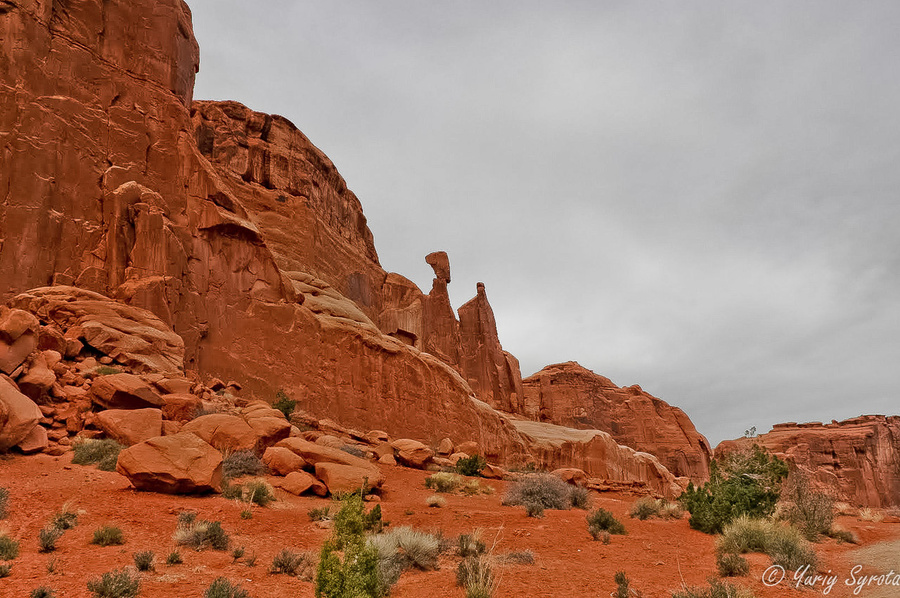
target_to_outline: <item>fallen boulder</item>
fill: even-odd
[[[163,415],[162,410],[151,408],[126,410],[113,409],[102,411],[96,415],[96,424],[111,438],[127,446],[133,445],[162,435]]]
[[[358,467],[336,463],[320,462],[315,465],[315,476],[324,483],[333,496],[356,491],[365,486],[367,491],[380,488],[383,484],[385,479],[382,473],[373,467]]]
[[[25,440],[37,425],[43,416],[39,407],[30,399],[19,391],[16,385],[6,377],[0,375],[0,451],[5,451]]]
[[[193,434],[184,432],[172,436],[158,437],[137,444],[122,451],[119,455],[116,471],[126,477],[136,489],[171,494],[189,494],[213,492],[221,492],[222,476],[222,457],[219,451]]]
[[[166,403],[153,388],[136,375],[125,373],[100,376],[94,379],[91,389],[91,397],[94,403],[106,409],[138,409],[152,407],[161,408]]]
[[[183,425],[182,432],[192,433],[219,450],[251,450],[257,447],[258,436],[248,423],[238,416],[223,414],[209,414],[197,418]]]

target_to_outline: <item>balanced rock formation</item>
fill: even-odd
[[[620,388],[608,379],[593,372],[573,361],[548,366],[524,380],[524,407],[522,414],[527,418],[579,429],[593,429],[605,431],[618,443],[656,456],[663,465],[677,476],[686,476],[698,482],[708,478],[711,452],[708,442],[697,430],[684,412],[645,392],[638,386]]]
[[[816,485],[836,498],[860,506],[876,508],[900,507],[900,416],[868,415],[829,424],[815,423],[785,423],[775,425],[770,432],[755,437],[724,441],[717,446],[715,452],[717,457],[737,448],[758,445],[795,464],[808,474]]]

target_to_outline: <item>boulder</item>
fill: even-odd
[[[467,441],[460,444],[455,447],[454,453],[463,453],[468,456],[482,455],[480,448],[478,443],[474,441]]]
[[[482,469],[480,473],[481,477],[488,479],[502,480],[506,475],[506,471],[499,467],[491,464],[486,464]]]
[[[30,398],[35,401],[40,401],[56,381],[56,376],[51,368],[54,363],[59,361],[59,354],[54,351],[45,351],[36,355],[29,365],[25,374],[19,378],[18,385],[21,392]]]
[[[183,423],[190,421],[195,418],[202,408],[202,403],[201,399],[192,394],[182,393],[175,393],[162,395],[163,404],[162,409],[164,418],[168,420],[178,421]]]
[[[49,440],[47,431],[43,426],[37,425],[32,430],[16,447],[24,454],[31,454],[43,451],[49,446]]]
[[[6,451],[28,438],[43,416],[40,409],[36,403],[20,392],[15,384],[4,376],[0,375],[0,452]]]
[[[431,449],[421,442],[409,439],[399,439],[389,443],[396,452],[395,456],[400,463],[406,466],[423,470],[435,454]]]
[[[38,346],[38,334],[39,322],[34,316],[26,311],[1,307],[0,312],[0,374],[4,373],[10,375],[25,362],[27,358]]]
[[[386,432],[379,430],[372,430],[363,435],[363,440],[369,444],[376,445],[384,443],[388,443],[390,439],[388,434]]]
[[[385,465],[396,466],[397,462],[395,457],[392,452],[391,454],[384,454],[378,458],[378,463]]]
[[[451,439],[447,438],[443,438],[440,442],[437,449],[437,454],[445,457],[449,455],[454,452],[454,445]]]
[[[116,470],[128,479],[136,489],[171,494],[189,494],[213,492],[221,492],[222,476],[222,454],[210,445],[191,433],[181,433],[172,436],[158,437],[136,444],[122,451],[119,455]]]
[[[220,450],[249,450],[257,448],[258,436],[248,423],[238,416],[223,414],[211,414],[199,417],[185,424],[182,429],[182,433],[193,433],[206,442]]]
[[[249,417],[245,416],[245,420],[257,436],[257,442],[259,447],[269,447],[290,436],[291,424],[282,417]]]
[[[162,425],[163,421],[163,414],[160,409],[150,408],[129,410],[111,409],[100,412],[96,416],[96,424],[105,432],[107,436],[126,446],[130,446],[149,439],[163,435]]]
[[[585,486],[589,477],[587,475],[583,470],[575,468],[560,468],[551,472],[551,474],[570,484],[577,486]]]
[[[313,488],[317,484],[318,480],[310,474],[303,471],[294,471],[288,473],[283,479],[277,482],[277,486],[294,495],[299,496]]]
[[[362,467],[326,462],[320,462],[315,464],[315,476],[325,484],[329,492],[333,495],[348,493],[358,490],[365,484],[368,489],[379,489],[385,480],[383,474],[373,467]]]
[[[282,476],[287,476],[289,473],[302,471],[307,465],[306,461],[301,457],[289,449],[282,447],[268,447],[263,455],[262,460],[272,473]]]
[[[367,469],[377,472],[377,468],[367,460],[354,456],[342,450],[331,447],[319,445],[300,438],[290,437],[277,443],[275,447],[283,447],[288,449],[300,456],[308,463],[315,465],[322,463],[334,463],[356,467],[362,469]]]
[[[155,390],[138,376],[126,373],[99,376],[93,380],[90,394],[94,403],[106,409],[125,409],[162,408],[166,403]]]

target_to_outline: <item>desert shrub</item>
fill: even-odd
[[[857,544],[859,543],[859,539],[854,532],[836,526],[832,526],[827,535],[835,540],[839,543],[846,543]]]
[[[464,558],[471,556],[475,556],[486,553],[486,544],[480,540],[480,531],[477,530],[471,534],[463,534],[458,537],[457,544],[457,551],[458,555]]]
[[[490,558],[484,554],[465,558],[458,564],[456,576],[458,586],[465,588],[467,598],[490,598],[496,590],[498,583],[490,563]]]
[[[611,595],[615,598],[629,598],[631,592],[630,587],[630,583],[624,571],[617,571],[614,576],[614,581],[617,586],[616,590]]]
[[[84,439],[74,444],[73,449],[74,453],[72,462],[76,464],[83,465],[96,464],[98,469],[105,471],[115,471],[118,455],[126,447],[112,439]]]
[[[480,494],[490,495],[494,493],[494,487],[488,484],[483,484],[477,479],[469,479],[463,483],[460,489],[462,493],[468,496],[474,496]]]
[[[133,559],[137,570],[144,572],[153,570],[154,568],[155,555],[153,551],[149,551],[134,552]]]
[[[603,544],[608,545],[611,541],[611,534],[607,531],[601,531],[597,536],[591,535],[595,540],[599,540]]]
[[[530,565],[534,564],[535,560],[534,553],[530,550],[526,550],[522,551],[516,551],[503,554],[498,556],[497,560],[502,563],[511,564]]]
[[[96,578],[88,581],[87,586],[88,590],[93,594],[94,598],[134,598],[138,596],[140,585],[140,580],[138,576],[132,573],[127,569],[123,569],[104,573],[100,578]]]
[[[717,550],[716,559],[716,563],[719,574],[722,577],[744,576],[749,573],[749,564],[745,558],[738,554],[732,553],[724,553]]]
[[[46,569],[49,574],[52,574],[56,572],[57,564],[57,559],[54,557],[49,557],[46,564]]]
[[[611,534],[623,535],[627,533],[623,524],[615,518],[611,512],[603,508],[599,508],[586,517],[588,530],[594,540],[599,540],[602,532],[607,532]]]
[[[51,522],[52,527],[61,530],[66,530],[74,528],[77,524],[78,520],[78,513],[73,508],[71,502],[65,502],[60,509],[54,516]]]
[[[299,576],[308,580],[312,580],[312,574],[315,569],[315,557],[310,553],[297,553],[286,548],[280,551],[274,558],[270,569],[270,573],[275,574],[282,574],[294,576]]]
[[[801,567],[809,565],[811,569],[815,569],[817,561],[816,555],[810,544],[797,529],[772,521],[741,516],[728,525],[717,542],[717,550],[722,553],[740,554],[750,552],[761,552],[771,557],[773,564],[781,566],[790,571],[794,571]]]
[[[56,542],[63,534],[63,530],[55,527],[49,526],[51,527],[45,527],[39,531],[39,552],[45,553],[54,551],[56,548]]]
[[[440,538],[435,535],[415,530],[409,527],[401,527],[376,535],[369,538],[369,542],[376,550],[380,558],[384,556],[390,556],[399,551],[405,554],[410,559],[413,566],[423,570],[433,570],[437,568],[441,545]]]
[[[0,566],[0,578],[5,578],[11,575],[12,567],[11,563],[2,563]]]
[[[228,480],[224,480],[221,495],[224,498],[230,500],[237,500],[242,501],[244,498],[244,487],[240,484],[233,484]]]
[[[253,450],[238,450],[228,453],[225,457],[222,464],[223,472],[223,478],[227,480],[248,475],[255,476],[263,474],[267,471],[267,467]]]
[[[0,534],[0,560],[12,560],[18,557],[19,550],[19,543],[14,540],[9,536],[5,534]]]
[[[55,598],[55,594],[52,589],[46,586],[42,586],[32,590],[30,594],[30,598]]]
[[[272,406],[283,413],[286,419],[290,421],[291,415],[294,411],[298,401],[290,399],[286,393],[280,389],[276,392],[276,399]]]
[[[794,468],[783,485],[781,496],[786,505],[784,517],[802,532],[805,538],[810,541],[816,541],[820,535],[827,535],[831,529],[834,521],[834,502],[832,498],[823,492],[817,491],[812,488],[808,477],[800,469]]]
[[[240,586],[236,584],[232,584],[227,578],[219,577],[210,584],[204,593],[204,598],[250,598],[250,594]]]
[[[243,497],[246,502],[264,507],[277,500],[276,499],[272,486],[262,479],[256,479],[246,483],[243,488]]]
[[[456,474],[448,472],[438,472],[426,478],[425,483],[426,488],[432,489],[437,492],[446,493],[452,492],[458,488],[463,482],[462,478]]]
[[[101,546],[120,545],[124,544],[125,541],[123,531],[118,527],[110,525],[104,525],[94,531],[91,543]]]
[[[341,507],[335,515],[331,538],[325,542],[321,550],[315,582],[315,594],[317,598],[341,598],[352,595],[356,598],[380,598],[384,592],[379,576],[377,551],[365,541],[366,527],[381,526],[381,511],[378,507],[376,523],[373,513],[366,514],[361,495],[356,492],[341,497]]]
[[[713,577],[708,580],[709,587],[686,587],[679,591],[673,592],[672,598],[755,598],[751,590],[722,581]]]
[[[633,518],[641,520],[645,520],[657,515],[659,512],[659,504],[657,500],[649,496],[645,496],[640,498],[633,504],[629,514]]]
[[[474,455],[469,457],[459,459],[455,466],[457,473],[464,476],[478,476],[487,464],[485,459],[479,455]]]
[[[330,507],[327,506],[319,508],[314,508],[307,511],[308,516],[311,521],[324,521],[331,520]]]
[[[178,545],[187,546],[198,551],[207,548],[223,551],[228,550],[229,538],[219,522],[192,518],[188,521],[181,521],[180,515],[178,525],[173,536],[174,541]]]
[[[252,511],[248,508],[249,509],[245,509],[240,512],[240,516],[242,520],[248,520],[252,518]]]
[[[344,444],[339,449],[349,454],[363,459],[367,458],[367,454],[365,450],[357,446],[349,444]]]
[[[529,501],[524,504],[526,515],[533,518],[543,518],[545,509],[541,502],[533,502]]]
[[[8,489],[4,487],[0,487],[0,520],[5,519],[8,514],[8,505],[9,493]]]
[[[166,560],[166,565],[175,565],[183,563],[183,559],[179,551],[173,550],[167,555]]]
[[[569,485],[558,477],[548,474],[536,474],[527,476],[511,485],[503,501],[503,505],[526,505],[530,503],[539,504],[547,509],[556,509],[565,510],[571,506],[571,493]]]
[[[748,450],[734,451],[721,460],[713,460],[710,466],[710,480],[701,487],[695,487],[692,482],[678,500],[691,514],[690,524],[692,528],[708,533],[720,533],[725,526],[738,516],[745,514],[755,517],[766,517],[772,514],[779,496],[782,481],[787,474],[787,466],[784,461],[770,455],[757,445]]]
[[[100,365],[94,369],[94,374],[98,376],[104,376],[118,374],[122,373],[121,369],[107,365]]]
[[[569,500],[572,507],[577,509],[588,510],[590,506],[590,493],[587,488],[576,486],[570,487],[570,493]]]
[[[439,508],[446,506],[446,501],[443,497],[436,495],[432,495],[426,498],[425,502],[428,507]]]

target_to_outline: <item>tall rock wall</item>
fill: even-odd
[[[524,380],[524,403],[522,414],[532,420],[548,422],[574,428],[603,430],[608,433],[619,443],[654,455],[675,475],[700,480],[708,478],[711,452],[708,442],[696,429],[691,421],[683,411],[641,390],[639,386],[620,388],[607,378],[596,374],[575,362],[568,362],[548,366]]]
[[[900,416],[869,415],[830,424],[814,423],[787,423],[775,425],[771,431],[753,438],[745,438],[722,442],[716,448],[716,457],[736,448],[757,444],[801,467],[819,487],[839,499],[861,506],[878,508],[900,506]]]

